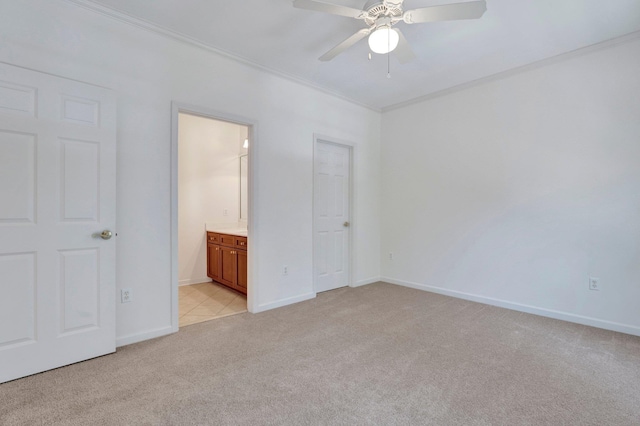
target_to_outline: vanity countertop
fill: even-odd
[[[228,228],[212,227],[208,227],[207,225],[206,230],[208,232],[213,232],[223,234],[224,234],[247,237],[247,229],[241,228]]]

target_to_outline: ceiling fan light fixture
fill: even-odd
[[[383,54],[389,53],[397,47],[399,40],[399,35],[395,30],[386,25],[377,28],[368,38],[369,47],[374,53]]]

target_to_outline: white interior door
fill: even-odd
[[[351,148],[343,145],[317,140],[315,145],[314,166],[314,276],[316,293],[350,285],[350,186]]]
[[[102,239],[98,234],[107,229],[115,234],[115,99],[109,90],[7,65],[0,63],[0,383],[115,351],[115,239]]]

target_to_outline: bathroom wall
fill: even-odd
[[[237,223],[240,215],[240,174],[239,154],[244,151],[242,145],[247,135],[248,130],[246,126],[181,113],[179,115],[178,172],[179,216],[178,229],[179,284],[183,285],[211,281],[207,276],[205,223]]]

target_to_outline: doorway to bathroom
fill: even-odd
[[[173,204],[177,213],[172,220],[176,233],[173,246],[174,262],[174,306],[173,329],[214,319],[247,312],[247,297],[250,293],[249,276],[250,239],[249,235],[250,223],[250,161],[249,156],[253,126],[249,123],[177,107],[174,136],[174,149],[175,163]]]

